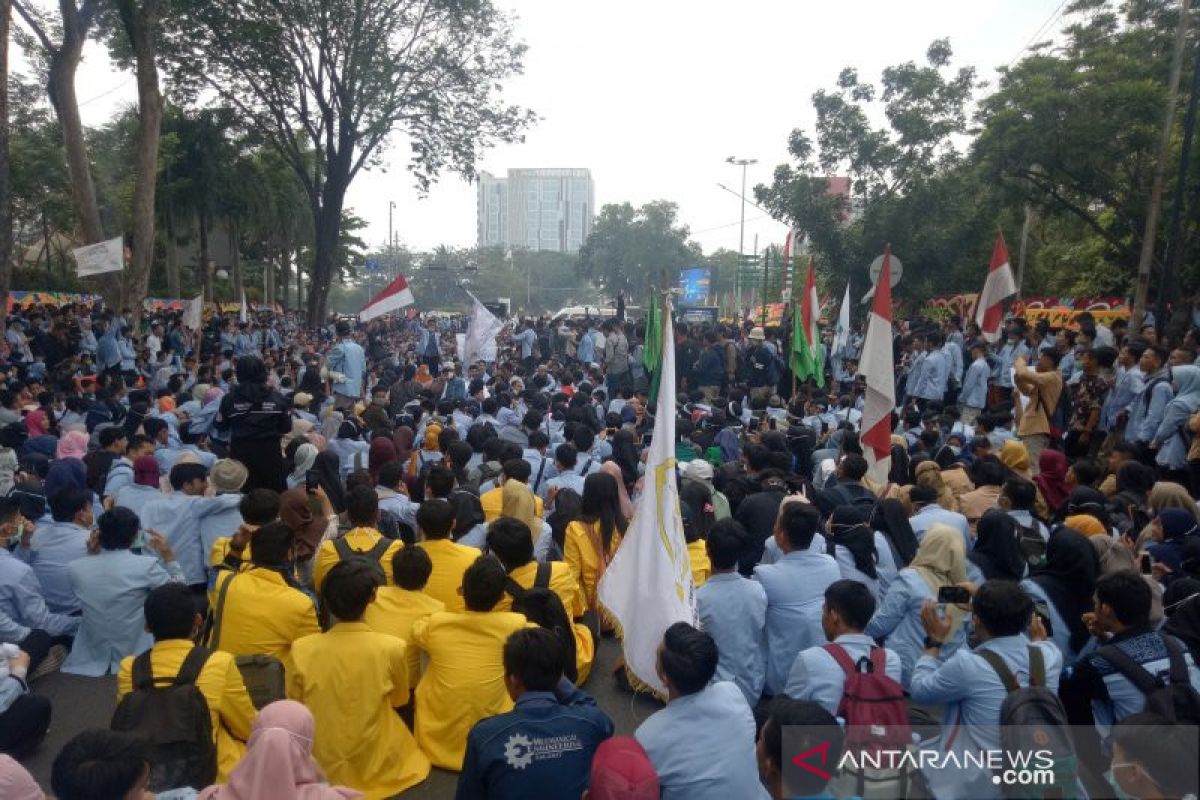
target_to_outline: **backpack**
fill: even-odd
[[[284,667],[278,658],[265,654],[247,654],[235,656],[235,661],[252,702],[256,709],[261,709],[271,703],[286,698]],[[238,573],[231,571],[229,578],[222,584],[218,592],[215,610],[209,615],[203,641],[206,647],[216,651],[219,647],[225,604],[228,591]]]
[[[159,679],[153,675],[150,650],[134,658],[132,669],[132,691],[120,700],[109,725],[112,730],[136,734],[149,743],[151,771],[147,788],[153,793],[187,786],[198,788],[211,785],[217,777],[217,755],[209,707],[204,696],[195,684],[210,654],[207,649],[195,645],[185,658],[176,677]]]
[[[1044,563],[1047,549],[1047,542],[1042,536],[1036,519],[1031,527],[1017,523],[1019,549],[1030,568],[1038,567]]]
[[[340,562],[356,558],[363,559],[376,566],[382,571],[381,560],[394,541],[381,536],[380,540],[375,543],[370,550],[358,551],[353,549],[343,536],[332,541]]]
[[[912,744],[912,735],[907,704],[902,686],[886,674],[886,651],[883,647],[871,646],[870,655],[853,662],[844,648],[836,643],[826,643],[823,648],[841,668],[845,675],[843,694],[836,715],[845,720],[845,748],[846,752],[877,754],[886,751],[904,751]],[[909,779],[908,769],[875,769],[864,765],[859,768],[845,768],[842,776],[848,783],[842,789],[849,789],[849,781],[854,783],[852,793],[862,798],[885,797],[906,797]]]
[[[1156,713],[1172,723],[1193,725],[1200,724],[1200,693],[1191,685],[1189,672],[1182,645],[1172,636],[1160,635],[1169,657],[1169,670],[1166,676],[1152,674],[1114,643],[1097,649],[1097,655],[1105,659],[1145,696],[1145,711]]]
[[[877,502],[876,496],[863,486],[839,483],[824,491],[840,500],[835,505],[845,505],[853,507],[863,513],[867,519],[872,518]]]
[[[1070,797],[1076,795],[1078,764],[1065,709],[1057,695],[1047,687],[1043,653],[1040,648],[1032,645],[1028,648],[1029,666],[1029,686],[1021,687],[1000,654],[984,649],[974,651],[996,672],[1007,692],[1000,710],[1000,727],[1001,745],[1006,753],[1031,753],[1037,751],[1050,751],[1053,759],[1053,784],[1024,787],[1007,786],[1006,797]]]
[[[527,590],[510,577],[506,579],[505,589],[513,598],[512,611],[524,614],[529,621],[555,633],[563,644],[563,671],[565,676],[574,683],[578,679],[574,626],[559,596],[549,588],[552,566],[549,562],[538,562],[534,583]]]

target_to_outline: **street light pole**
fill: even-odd
[[[393,210],[396,206],[395,201],[389,201],[388,226],[388,235],[387,250],[389,262],[393,272],[395,272],[394,245],[393,228]],[[391,278],[396,278],[395,274],[391,274]]]
[[[737,270],[735,274],[735,295],[738,308],[737,312],[740,316],[742,305],[740,273],[741,269],[741,258],[744,254],[745,212],[746,201],[745,199],[747,172],[747,166],[757,163],[757,159],[741,158],[731,156],[726,159],[727,163],[742,167],[741,204],[739,235],[739,260]]]

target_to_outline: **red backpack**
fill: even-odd
[[[849,751],[876,753],[887,750],[903,750],[912,743],[908,711],[902,686],[886,674],[886,650],[872,645],[869,658],[864,657],[854,664],[843,647],[834,643],[826,643],[823,648],[845,672],[844,692],[837,713],[846,723],[845,749]]]

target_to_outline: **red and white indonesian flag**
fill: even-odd
[[[1006,247],[1002,234],[998,232],[986,281],[976,307],[975,320],[980,327],[983,338],[989,342],[999,341],[1003,318],[1003,301],[1016,293],[1016,287]]]
[[[892,331],[891,256],[889,243],[885,248],[881,270],[877,282],[858,374],[865,378],[866,386],[865,403],[861,425],[861,442],[871,478],[882,484],[887,482],[890,466],[892,415],[895,405],[895,382]]]
[[[410,305],[415,302],[414,297],[403,275],[399,275],[370,301],[359,313],[359,319],[364,322],[374,318]]]

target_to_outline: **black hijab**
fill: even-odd
[[[1070,629],[1070,646],[1077,652],[1083,647],[1089,636],[1081,616],[1093,609],[1093,592],[1099,569],[1096,551],[1085,536],[1069,528],[1059,526],[1051,533],[1046,552],[1046,561],[1032,574],[1032,580],[1042,588]]]
[[[835,507],[830,517],[828,540],[830,544],[846,548],[852,555],[856,569],[874,579],[878,577],[873,533],[864,514],[853,506],[844,505]]]
[[[978,520],[975,545],[968,559],[977,566],[987,580],[996,579],[1019,581],[1024,576],[1025,560],[1020,550],[1016,521],[1005,511],[998,509],[990,509]]]
[[[894,498],[889,498],[880,501],[876,506],[871,522],[871,528],[881,532],[888,539],[899,558],[898,569],[907,566],[915,556],[918,548],[918,543],[903,505],[900,501]]]

